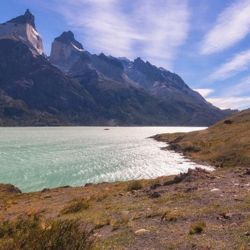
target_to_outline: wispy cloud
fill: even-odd
[[[189,24],[190,12],[187,1],[173,0],[158,0],[157,2],[153,0],[146,0],[145,2],[137,1],[137,5],[133,14],[133,20],[136,20],[136,33],[142,34],[144,40],[141,45],[140,53],[144,55],[149,60],[154,63],[169,66],[175,57],[178,48],[183,44],[187,37],[189,29]],[[131,23],[132,27],[135,23]]]
[[[226,97],[218,97],[208,98],[207,101],[222,109],[237,109],[242,110],[248,108],[250,105],[250,96],[246,97],[234,96],[229,97],[225,96]]]
[[[250,105],[250,76],[246,77],[245,77],[238,82],[232,85],[227,87],[222,93],[220,96],[212,97],[206,96],[208,101],[221,108],[224,109],[230,108],[237,109],[241,110],[249,107]]]
[[[53,9],[63,15],[70,26],[78,32],[84,42],[84,46],[97,52],[102,52],[116,56],[125,56],[132,59],[139,56],[156,64],[161,66],[170,67],[178,51],[178,49],[186,40],[189,29],[189,22],[190,12],[187,0],[143,0],[145,1],[137,0],[132,1],[128,0],[123,1],[117,0],[65,0],[62,5],[60,0],[52,0],[50,3]]]
[[[210,54],[221,51],[228,48],[232,46],[247,36],[250,31],[250,0],[238,0],[233,3],[224,10],[218,17],[215,25],[206,35],[202,43],[201,50],[201,54]]]
[[[250,76],[244,78],[235,84],[228,88],[227,89],[224,93],[229,96],[243,96],[250,95]]]
[[[208,78],[210,80],[224,80],[238,73],[249,69],[250,59],[250,50],[248,50],[241,52],[242,53],[236,55],[231,59],[227,62],[218,67]]]
[[[215,89],[207,88],[202,88],[200,89],[193,89],[196,91],[205,98],[206,98],[215,91],[213,90]]]

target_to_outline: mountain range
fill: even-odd
[[[98,55],[89,53],[77,39],[71,31],[64,32],[53,41],[50,57],[46,55],[43,49],[43,40],[36,29],[34,17],[28,9],[24,15],[19,16],[0,25],[0,125],[4,126],[11,125],[36,126],[41,125],[156,125],[170,125],[209,126],[232,112],[231,110],[221,110],[209,103],[198,93],[187,86],[180,76],[165,69],[156,67],[149,62],[145,62],[139,57],[133,61],[126,58],[118,58],[106,55],[102,53]]]

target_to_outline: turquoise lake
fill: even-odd
[[[181,155],[170,151],[160,150],[167,145],[148,138],[153,135],[160,133],[182,132],[198,130],[203,128],[187,127],[109,127],[109,131],[102,127],[31,127],[19,128],[0,128],[0,183],[10,183],[15,185],[23,191],[36,191],[45,188],[55,187],[67,185],[80,186],[90,182],[94,183],[146,178],[153,178],[158,176],[175,174],[185,171],[189,168],[193,168],[200,166],[186,159]]]

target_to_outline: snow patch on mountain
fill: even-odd
[[[31,50],[34,54],[36,54],[40,55],[44,54],[42,38],[32,25],[28,23],[21,24],[9,22],[8,23],[0,24],[0,39],[12,39],[19,40],[26,44]]]

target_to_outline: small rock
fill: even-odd
[[[246,175],[250,175],[250,169],[246,169],[245,173],[243,174]]]
[[[0,184],[0,191],[2,192],[11,193],[15,193],[19,194],[17,193],[22,193],[21,190],[13,185],[9,184]]]
[[[85,187],[92,186],[94,184],[92,183],[87,183],[83,186]]]
[[[71,186],[67,185],[59,187],[60,188],[64,189],[71,188]]]
[[[233,121],[231,120],[224,120],[224,124],[225,124],[229,125],[233,123]]]
[[[197,187],[190,187],[185,190],[186,193],[191,192],[192,192],[198,189]]]
[[[234,216],[233,215],[232,213],[224,213],[220,215],[225,219],[230,219]]]
[[[149,197],[152,198],[157,198],[161,197],[160,193],[156,192],[154,192],[150,194]]]
[[[98,233],[94,233],[93,236],[99,238],[102,236],[102,235]]]
[[[212,180],[216,179],[216,177],[214,176],[209,176],[208,178]]]
[[[245,201],[243,199],[235,198],[233,199],[236,201]]]
[[[45,188],[41,190],[42,193],[50,191],[50,189],[49,188]]]
[[[135,230],[135,234],[137,235],[141,235],[151,232],[148,230],[144,229],[140,229],[136,231]]]
[[[209,191],[213,192],[217,192],[221,190],[217,188],[216,188],[214,188]]]
[[[250,232],[248,231],[243,234],[248,237],[250,236]]]
[[[157,183],[155,184],[154,184],[151,186],[150,187],[151,191],[152,190],[156,189],[161,186],[161,184]]]

